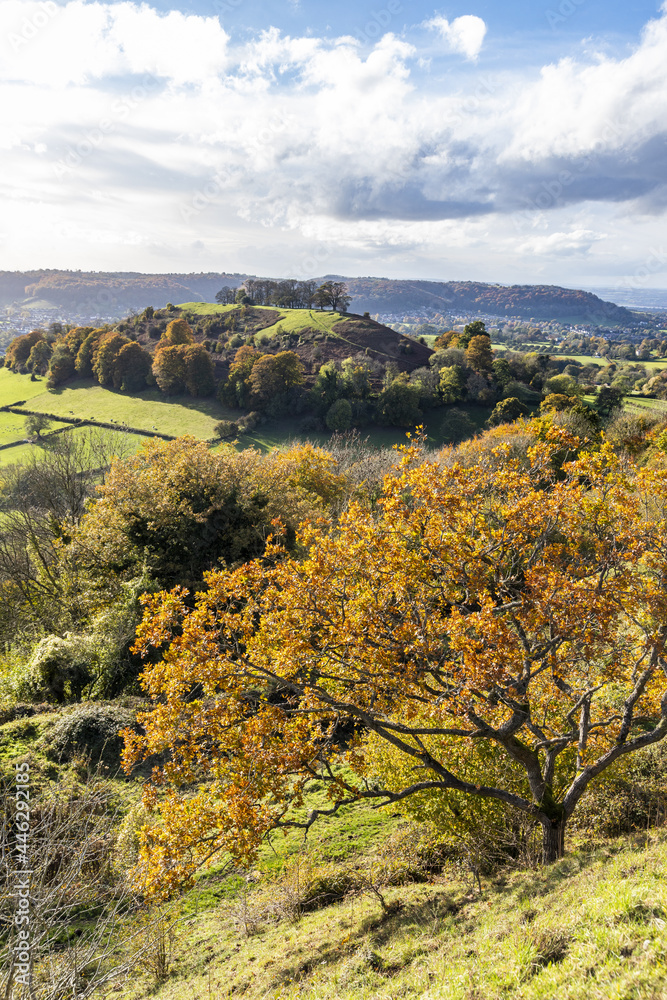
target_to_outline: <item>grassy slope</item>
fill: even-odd
[[[260,884],[234,901],[222,895],[218,906],[205,909],[212,899],[201,896],[199,913],[195,893],[186,899],[186,918],[180,930],[170,979],[158,989],[146,978],[137,978],[121,993],[126,1000],[153,997],[157,1000],[186,1000],[209,997],[287,1000],[383,1000],[414,997],[430,1000],[615,1000],[660,1000],[667,991],[667,834],[664,830],[648,837],[613,841],[573,852],[551,868],[511,873],[483,881],[481,897],[467,878],[452,873],[433,877],[430,882],[385,889],[387,902],[401,905],[393,915],[385,916],[374,898],[357,894],[295,920],[267,921],[248,937],[238,925],[243,911],[251,919],[259,899],[270,900],[272,890]],[[371,862],[368,845],[357,857],[360,867]]]
[[[172,435],[192,434],[202,438],[214,437],[213,428],[216,422],[230,414],[213,399],[198,400],[187,397],[173,397],[169,402],[157,389],[148,389],[133,395],[118,393],[95,384],[92,380],[81,380],[59,389],[45,392],[31,401],[30,405],[32,409],[68,417],[78,417],[105,422],[114,422],[149,431],[156,429],[161,433]]]
[[[285,332],[295,332],[310,326],[329,332],[336,323],[347,318],[338,312],[298,309],[290,309],[271,306],[252,306],[254,310],[280,313],[280,319],[273,325],[262,330],[261,334],[267,333],[274,334],[279,324]],[[217,315],[224,314],[238,309],[238,305],[222,305],[206,303],[181,303],[177,308],[200,316]]]
[[[23,375],[12,373],[9,369],[0,368],[0,406],[13,405],[22,401],[29,401],[33,398],[44,393],[46,380],[41,378],[31,381],[30,375]]]

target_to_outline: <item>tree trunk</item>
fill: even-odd
[[[563,857],[564,851],[564,838],[566,821],[566,817],[562,816],[559,820],[543,823],[543,864],[550,864]]]

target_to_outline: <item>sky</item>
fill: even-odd
[[[224,271],[301,278],[331,274],[564,285],[574,287],[667,288],[667,2],[618,2],[614,0],[472,0],[435,6],[422,0],[266,0],[214,0],[87,2],[80,0],[0,0],[0,269],[57,268],[162,272]]]

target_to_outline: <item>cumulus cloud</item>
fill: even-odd
[[[438,32],[449,50],[464,55],[467,59],[474,60],[478,59],[487,30],[486,24],[482,18],[474,15],[463,15],[451,21],[440,15],[438,15],[427,22],[425,26]]]
[[[249,232],[254,250],[272,241],[292,246],[313,239],[353,248],[355,254],[418,252],[418,247],[498,247],[498,252],[561,259],[602,252],[613,213],[641,209],[649,220],[667,208],[667,10],[646,26],[633,51],[623,57],[561,60],[530,76],[519,68],[494,77],[471,75],[434,81],[437,56],[429,73],[419,73],[420,50],[410,40],[388,32],[369,48],[352,38],[291,37],[274,28],[240,40],[230,38],[216,19],[173,11],[164,15],[146,4],[40,0],[6,0],[0,7],[0,100],[3,108],[1,198],[7,247],[23,245],[35,219],[43,219],[49,248],[77,239],[118,247],[168,247],[170,240],[186,249],[201,239],[207,250],[229,241],[235,255]],[[485,23],[473,16],[429,22],[447,45],[473,59],[483,42]],[[4,266],[19,266],[5,254]]]
[[[164,15],[146,4],[85,2],[74,0],[61,6],[51,0],[5,0],[0,6],[0,80],[32,82],[50,87],[67,84],[87,85],[93,80],[130,74],[151,74],[180,84],[199,83],[226,69],[228,37],[217,18],[189,15],[173,10]]]

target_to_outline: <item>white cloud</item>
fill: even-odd
[[[131,74],[152,74],[178,83],[199,83],[226,68],[228,35],[222,28],[217,18],[183,14],[175,10],[163,15],[146,4],[85,2],[74,0],[61,6],[50,0],[4,0],[0,5],[0,80],[32,82],[50,87],[67,84],[86,85],[93,79]]]
[[[528,240],[517,248],[519,253],[525,254],[567,256],[582,256],[589,252],[593,243],[604,239],[606,235],[589,230],[579,229],[569,232],[554,232],[547,236],[539,236]]]
[[[487,30],[486,24],[482,18],[474,15],[463,15],[450,22],[444,16],[438,15],[426,22],[426,27],[436,30],[440,35],[450,51],[462,54],[468,59],[473,60],[478,59]]]
[[[628,235],[640,224],[622,216],[623,207],[640,201],[650,209],[642,229],[643,244],[663,246],[661,214],[667,204],[664,136],[667,131],[667,13],[649,24],[629,56],[560,61],[534,76],[519,68],[494,75],[461,74],[438,79],[438,59],[430,49],[431,74],[414,71],[422,54],[404,38],[388,32],[370,48],[351,38],[290,37],[273,28],[241,42],[230,39],[215,18],[159,12],[145,4],[70,1],[58,8],[48,0],[6,0],[0,3],[0,104],[2,108],[0,208],[5,239],[0,266],[50,265],[93,266],[88,251],[98,266],[152,268],[141,254],[155,254],[159,269],[201,241],[213,267],[222,266],[220,254],[232,269],[270,270],[264,248],[272,247],[275,273],[312,256],[306,248],[326,246],[329,264],[312,272],[342,271],[344,260],[360,260],[369,274],[376,260],[437,260],[460,277],[479,273],[484,261],[497,261],[486,276],[504,281],[515,262],[576,267],[577,259],[611,261],[613,253],[643,253]],[[473,17],[430,23],[448,43],[473,59],[483,39],[485,23]],[[64,247],[81,256],[63,260]]]

